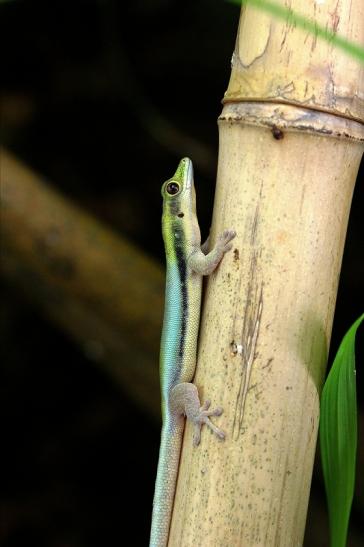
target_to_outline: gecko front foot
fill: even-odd
[[[235,230],[231,229],[225,229],[221,235],[219,237],[216,245],[221,251],[223,256],[226,252],[227,252],[232,248],[232,244],[229,243],[236,237],[236,233]]]

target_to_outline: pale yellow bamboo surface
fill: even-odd
[[[202,318],[196,383],[203,397],[224,408],[224,414],[215,422],[227,432],[225,443],[218,443],[207,430],[203,432],[201,446],[192,448],[192,429],[186,426],[169,546],[289,547],[302,545],[319,419],[319,397],[326,365],[342,257],[353,189],[363,149],[364,136],[363,125],[357,121],[362,115],[361,72],[354,73],[353,62],[346,58],[347,74],[342,72],[344,60],[341,54],[329,48],[298,30],[248,8],[242,11],[236,50],[244,57],[244,64],[234,55],[232,76],[219,123],[220,144],[212,239],[224,228],[231,227],[238,231],[234,247],[208,281]],[[331,24],[333,17],[326,18],[329,2],[322,9],[315,3],[290,2],[291,9],[317,15],[321,24]],[[335,2],[332,13],[347,16],[355,2],[343,7]],[[351,38],[357,35],[358,23],[351,12]],[[293,82],[290,98],[282,92],[284,83]],[[338,85],[333,85],[333,75],[338,76]]]

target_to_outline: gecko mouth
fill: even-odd
[[[193,167],[192,162],[190,159],[186,158],[186,159],[188,163],[188,167],[186,175],[186,189],[190,189],[193,185]]]

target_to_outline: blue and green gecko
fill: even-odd
[[[163,184],[161,191],[163,199],[162,231],[165,247],[167,268],[166,277],[165,307],[160,354],[160,369],[162,400],[162,429],[158,468],[154,495],[150,547],[163,547],[167,545],[176,485],[184,427],[184,415],[195,425],[193,444],[199,445],[201,428],[204,423],[222,440],[226,435],[210,421],[209,416],[219,416],[222,412],[221,408],[209,410],[210,400],[201,405],[197,388],[192,382],[195,373],[197,341],[199,328],[202,282],[202,276],[213,272],[226,252],[233,247],[230,243],[236,234],[232,229],[226,230],[219,236],[213,249],[208,253],[208,239],[201,247],[201,235],[196,213],[196,200],[191,159],[185,158],[180,161],[174,176]]]

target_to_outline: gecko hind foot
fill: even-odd
[[[202,425],[206,424],[217,437],[221,440],[225,439],[225,433],[211,422],[209,416],[220,416],[223,411],[220,406],[210,411],[211,401],[207,399],[201,407],[197,387],[191,383],[180,383],[172,388],[169,403],[169,407],[172,415],[185,415],[195,426],[193,438],[193,445],[196,446],[200,443]]]
[[[210,421],[209,416],[220,416],[223,412],[221,407],[218,407],[212,410],[208,410],[210,406],[211,402],[207,400],[200,409],[199,415],[195,416],[193,420],[195,428],[193,438],[193,445],[195,446],[199,445],[201,437],[201,428],[205,423],[217,437],[221,440],[225,440],[225,433],[221,429],[217,427]]]

